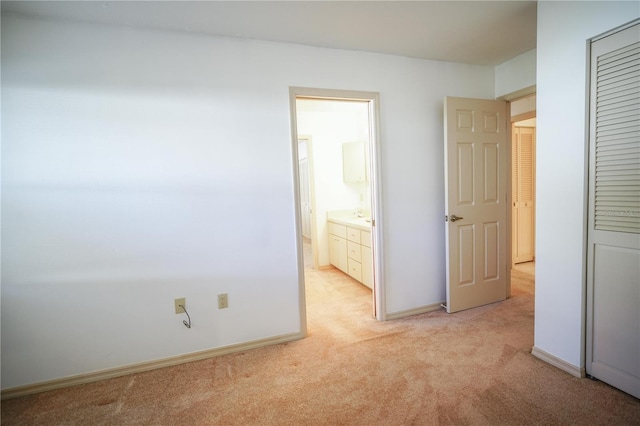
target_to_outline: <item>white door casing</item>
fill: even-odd
[[[588,207],[587,252],[586,369],[587,373],[640,399],[640,23],[636,22],[634,26],[613,33],[592,42],[591,49],[589,135],[589,200]]]
[[[294,165],[294,174],[299,174],[297,157],[298,143],[296,99],[314,99],[360,101],[367,102],[369,111],[369,137],[368,162],[370,181],[371,213],[372,222],[371,229],[371,246],[373,314],[380,321],[386,320],[386,306],[383,253],[384,242],[382,200],[381,193],[380,162],[379,153],[380,149],[379,128],[379,93],[372,92],[295,87],[289,87],[289,93],[291,120],[291,132],[293,141]],[[302,329],[306,334],[306,311],[304,265],[301,240],[302,230],[300,210],[296,208],[296,229],[298,245],[297,252],[298,265],[299,299]],[[300,197],[300,185],[296,183],[294,190],[294,198],[298,201]],[[310,160],[310,175],[313,182],[313,161]],[[312,240],[317,239],[317,235],[313,234],[315,226],[312,226]],[[311,199],[313,205],[313,183]]]
[[[299,141],[299,154],[304,151],[305,155],[301,155],[299,159],[299,176],[300,198],[300,208],[302,223],[302,236],[309,239],[312,239],[311,228],[311,192],[309,163],[309,157],[307,153],[309,149],[308,140],[300,138]]]
[[[507,164],[507,102],[499,101],[446,97],[444,103],[445,133],[445,206],[446,276],[447,312],[451,313],[506,299],[508,289],[507,268]]]

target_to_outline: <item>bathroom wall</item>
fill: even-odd
[[[313,213],[315,218],[319,267],[329,266],[327,210],[370,209],[370,186],[366,183],[345,183],[343,179],[342,144],[346,142],[362,142],[369,145],[369,124],[368,103],[324,100],[305,100],[297,100],[298,135],[310,136],[312,151],[315,209]]]

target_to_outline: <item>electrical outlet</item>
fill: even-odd
[[[179,305],[185,306],[186,308],[185,298],[176,298],[175,300],[174,298],[175,312],[177,314],[181,314],[185,312],[185,310]]]
[[[221,309],[228,308],[228,296],[225,292],[224,294],[219,294],[218,297],[218,308]]]

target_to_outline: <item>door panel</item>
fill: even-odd
[[[474,151],[474,145],[470,143],[457,143],[458,157],[458,166],[457,170],[458,176],[458,206],[468,206],[473,205],[474,199],[474,169],[473,165]]]
[[[483,193],[484,199],[483,201],[485,205],[490,204],[498,204],[499,186],[499,182],[498,173],[499,169],[498,165],[499,159],[499,148],[497,144],[491,143],[483,143],[484,155],[484,162],[483,166],[484,176],[484,189]]]
[[[506,154],[506,103],[499,101],[455,98],[447,97],[445,101],[445,180],[447,283],[447,312],[454,312],[506,299],[507,290],[506,239],[506,173],[507,169]]]
[[[598,300],[594,307],[594,317],[598,319],[594,324],[594,336],[592,374],[597,377],[602,376],[615,376],[615,383],[624,383],[621,388],[630,389],[634,379],[640,377],[640,333],[629,333],[630,329],[637,331],[640,318],[637,299],[640,295],[637,289],[638,271],[640,263],[640,250],[604,245],[596,245],[594,256],[594,300]],[[621,350],[620,341],[624,342],[622,346],[625,350]]]
[[[587,278],[587,323],[586,372],[640,399],[640,83],[640,23],[628,29],[614,33],[591,44],[591,70],[589,160],[589,204]]]
[[[499,229],[499,224],[495,222],[484,224],[484,233],[485,240],[484,245],[485,249],[484,270],[484,280],[496,280],[499,276],[498,269],[499,271],[499,260],[500,256],[499,249],[499,238],[500,234]]]
[[[475,267],[474,263],[475,255],[475,226],[473,225],[464,225],[458,226],[459,242],[459,249],[460,253],[459,260],[459,278],[458,285],[462,286],[467,285],[475,284]]]

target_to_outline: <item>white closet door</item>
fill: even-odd
[[[640,399],[640,24],[636,25],[593,42],[591,46],[590,140],[589,183],[589,211],[587,277],[587,349],[586,372]]]
[[[535,191],[534,187],[535,153],[535,128],[529,127],[520,127],[516,126],[513,131],[512,146],[512,195],[513,205],[512,218],[513,222],[512,239],[512,263],[531,262],[534,258],[534,207]]]

